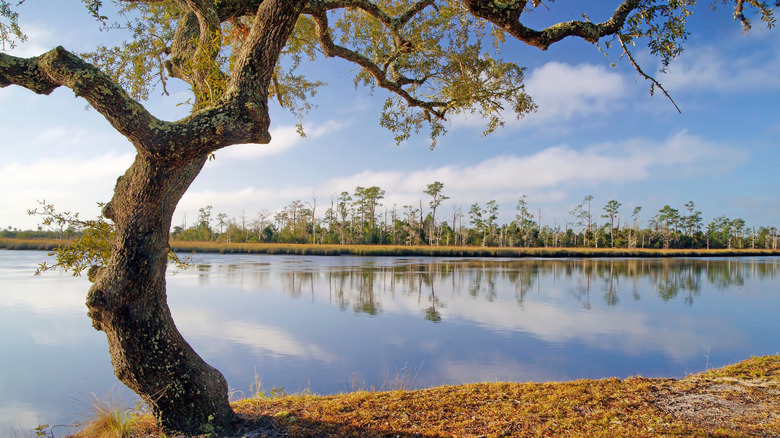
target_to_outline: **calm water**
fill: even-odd
[[[229,255],[198,255],[198,268],[168,276],[169,303],[180,331],[207,361],[222,371],[233,389],[247,393],[257,374],[264,388],[283,387],[289,392],[308,389],[316,393],[344,392],[357,387],[380,387],[397,375],[417,375],[416,386],[502,380],[541,381],[635,375],[676,377],[760,355],[780,352],[780,258],[711,259],[549,260],[459,259]],[[19,435],[41,423],[66,424],[83,417],[91,392],[103,398],[110,392],[131,406],[136,398],[113,377],[104,335],[92,329],[83,304],[88,280],[56,272],[33,278],[34,267],[46,257],[44,252],[0,250],[0,436]]]

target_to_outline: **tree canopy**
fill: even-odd
[[[647,44],[651,53],[659,57],[664,68],[682,52],[687,33],[686,22],[696,1],[628,0],[616,3],[612,15],[591,19],[588,10],[582,10],[582,20],[562,22],[537,30],[522,23],[539,8],[552,9],[559,7],[554,2],[477,0],[449,1],[303,1],[293,29],[280,50],[280,58],[268,71],[268,87],[261,92],[252,90],[246,68],[254,68],[252,60],[260,53],[257,39],[269,36],[249,32],[259,26],[268,2],[231,0],[222,2],[142,0],[117,0],[117,16],[104,16],[101,0],[81,0],[103,27],[125,32],[128,38],[117,46],[98,45],[93,52],[82,54],[82,58],[96,65],[134,99],[144,100],[156,86],[165,91],[167,82],[175,77],[189,84],[194,96],[189,102],[195,112],[230,98],[240,88],[245,95],[266,95],[301,118],[311,107],[310,98],[325,84],[298,72],[302,61],[324,57],[336,57],[357,65],[353,78],[355,86],[378,87],[389,91],[379,123],[394,132],[398,142],[427,127],[433,143],[445,132],[444,119],[460,113],[475,113],[485,119],[485,134],[503,125],[507,112],[521,118],[536,109],[531,97],[523,89],[523,68],[517,60],[502,60],[501,46],[509,37],[543,50],[569,36],[608,48],[614,45],[654,87],[660,85],[637,64],[630,50],[636,44]],[[733,7],[734,16],[747,30],[752,24],[751,13],[770,27],[775,23],[774,11],[767,1],[721,1]],[[11,3],[1,0],[0,5],[0,42],[9,48],[25,38]],[[235,143],[254,141],[235,138]]]

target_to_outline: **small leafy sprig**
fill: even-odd
[[[101,215],[91,220],[84,220],[79,217],[79,213],[57,211],[53,204],[48,204],[45,200],[41,200],[38,207],[27,212],[30,215],[43,217],[43,225],[59,230],[62,237],[66,229],[78,237],[59,245],[48,255],[56,257],[56,263],[50,264],[44,261],[37,268],[35,275],[59,268],[78,277],[86,269],[105,266],[113,251],[115,239],[115,229],[114,224]],[[181,257],[171,250],[168,255],[168,261],[175,266],[177,271],[189,268],[193,264],[190,256]],[[103,207],[104,203],[98,203],[98,207]]]

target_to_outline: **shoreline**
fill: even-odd
[[[343,255],[366,256],[396,256],[452,257],[523,258],[661,258],[684,257],[725,257],[776,256],[780,255],[780,250],[762,249],[667,249],[633,248],[533,248],[511,247],[422,246],[360,245],[246,243],[197,242],[171,240],[170,244],[172,251],[186,253],[255,254],[339,256]],[[59,245],[71,243],[71,240],[41,239],[22,239],[0,238],[0,248],[11,250],[29,250],[52,251]]]
[[[780,355],[750,358],[735,364],[691,375],[681,379],[636,377],[537,383],[506,382],[465,384],[412,390],[404,389],[379,392],[361,391],[325,396],[309,394],[286,395],[283,390],[272,389],[270,395],[262,392],[231,404],[239,419],[236,431],[228,435],[205,434],[201,436],[282,437],[498,437],[502,436],[521,437],[553,436],[592,437],[630,436],[636,437],[687,436],[780,436]],[[124,436],[169,437],[155,425],[151,415],[134,411],[128,418],[137,428]],[[85,425],[83,437],[98,436],[98,430],[88,428],[97,422],[97,418]]]

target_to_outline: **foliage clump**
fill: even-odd
[[[28,211],[28,214],[42,216],[42,224],[60,231],[60,235],[64,234],[65,230],[77,237],[57,245],[49,255],[55,257],[55,263],[51,264],[45,261],[41,263],[35,273],[37,275],[50,270],[61,269],[78,277],[86,268],[89,280],[94,281],[94,276],[98,269],[106,265],[115,246],[115,228],[113,223],[101,215],[94,219],[81,219],[78,212],[58,211],[53,204],[48,204],[44,201],[39,201],[39,207]],[[168,255],[169,262],[175,265],[177,270],[189,268],[191,261],[190,257],[181,257],[171,250]],[[103,207],[102,202],[97,205]]]

